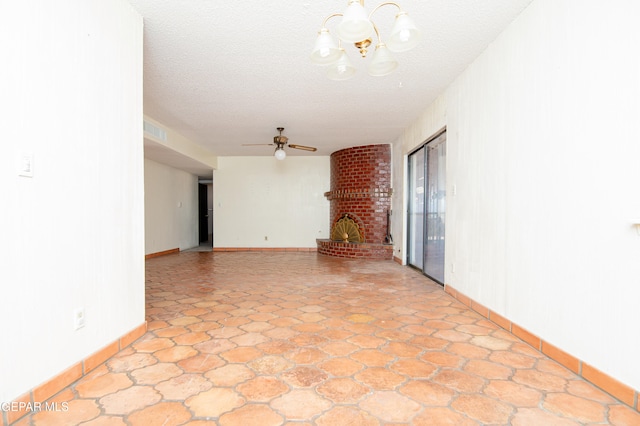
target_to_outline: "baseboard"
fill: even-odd
[[[506,318],[494,312],[448,285],[445,285],[445,292],[463,304],[512,334],[584,379],[635,410],[640,412],[640,392],[604,373],[580,359],[553,345]]]
[[[147,323],[145,322],[109,344],[55,376],[12,401],[10,406],[22,407],[23,409],[4,411],[1,412],[0,421],[0,426],[10,425],[24,416],[33,412],[33,410],[26,407],[33,407],[39,403],[43,403],[54,395],[83,377],[123,349],[145,334],[147,329]]]
[[[166,255],[170,254],[179,253],[181,249],[177,248],[172,249],[159,252],[147,254],[145,256],[145,260],[148,259],[152,258]]]
[[[280,248],[276,247],[274,248],[264,247],[265,248],[260,247],[214,247],[212,252],[316,252],[318,248],[306,248],[304,247],[300,248]]]
[[[393,260],[400,265],[403,265],[403,263],[402,259],[396,256],[395,257],[394,255]]]

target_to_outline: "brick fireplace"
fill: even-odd
[[[331,177],[330,190],[324,194],[330,202],[330,211],[331,239],[317,239],[318,253],[333,256],[354,258],[393,259],[393,247],[388,238],[387,215],[391,207],[391,145],[369,145],[344,149],[333,153],[330,159]],[[359,232],[358,239],[351,235],[347,228]],[[339,232],[335,232],[337,226],[341,226]],[[350,226],[345,227],[345,220]]]

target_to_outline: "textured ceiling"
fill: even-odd
[[[345,147],[392,142],[498,35],[532,0],[400,0],[401,7],[413,18],[424,35],[421,44],[412,51],[394,54],[400,65],[393,75],[372,78],[365,71],[370,58],[362,59],[351,44],[344,47],[359,71],[351,80],[335,82],[324,76],[325,69],[311,63],[309,55],[324,18],[345,8],[347,0],[278,0],[274,1],[256,0],[232,1],[210,0],[128,0],[144,18],[144,113],[219,156],[242,155],[273,155],[273,149],[267,146],[245,147],[241,144],[271,143],[281,125],[290,143],[319,147],[316,153],[287,149],[289,155],[326,155]],[[396,7],[384,6],[373,16],[383,38],[390,30]],[[334,36],[339,19],[331,19],[327,26]],[[365,7],[370,12],[380,1],[366,0]]]

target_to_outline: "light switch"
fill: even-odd
[[[25,177],[34,177],[34,158],[32,153],[27,153],[23,152],[19,154],[18,163],[18,175]]]

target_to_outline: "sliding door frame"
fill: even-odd
[[[444,174],[446,180],[446,128],[444,128],[407,154],[407,182],[408,194],[406,214],[407,228],[406,251],[406,264],[409,266],[419,270],[426,276],[444,286],[444,267],[445,263],[444,254],[444,228],[446,224],[444,221],[440,223],[441,229],[438,230],[438,234],[443,236],[441,241],[435,243],[442,244],[442,272],[440,278],[428,273],[427,258],[429,254],[428,248],[429,236],[434,236],[434,220],[429,221],[429,202],[428,197],[430,192],[428,187],[429,171],[429,144],[433,143],[444,135],[445,151],[445,169]],[[415,188],[416,184],[412,180],[416,174],[412,167],[412,155],[423,155],[422,164],[423,188],[421,192],[422,198],[421,202],[423,211],[420,225],[415,223],[415,219],[411,216],[416,214],[415,209],[416,202],[414,198],[416,194]],[[418,263],[412,257],[413,253],[421,251],[421,258]],[[446,191],[439,195],[443,196],[442,204],[446,206]],[[422,245],[421,249],[411,246],[416,243],[422,241]],[[414,227],[422,235],[413,235]]]

